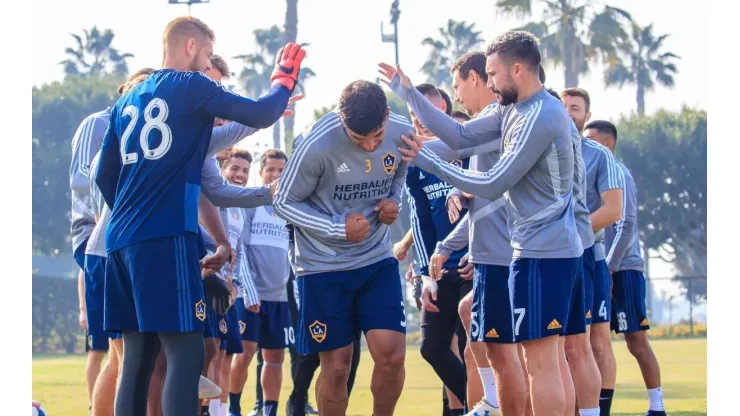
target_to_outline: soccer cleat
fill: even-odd
[[[263,412],[262,409],[256,409],[252,410],[248,415],[249,416],[263,416]]]
[[[464,416],[499,416],[500,414],[499,408],[492,405],[488,402],[484,398],[473,407],[470,412]]]
[[[664,411],[659,411],[649,410],[646,416],[667,416],[667,413]]]
[[[214,399],[220,396],[222,392],[221,388],[217,385],[205,377],[200,376],[198,390],[199,399],[203,400],[210,399]]]
[[[318,415],[319,413],[310,403],[306,403],[305,408],[304,410],[307,415]]]
[[[302,49],[300,45],[295,43],[289,42],[278,52],[275,68],[270,78],[271,86],[282,85],[292,92],[294,90],[299,74],[301,63],[307,52]]]

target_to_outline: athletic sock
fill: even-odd
[[[599,403],[601,411],[600,416],[610,416],[610,411],[614,394],[614,389],[602,389],[600,395],[600,399]]]
[[[649,403],[649,410],[654,411],[664,411],[662,391],[661,387],[652,389],[648,389]]]
[[[498,408],[499,406],[496,391],[495,378],[493,370],[489,367],[485,367],[483,368],[478,368],[478,372],[481,378],[484,391],[484,399],[494,407]]]
[[[229,396],[229,412],[235,414],[239,415],[241,414],[241,410],[240,403],[242,393],[241,392],[237,393],[231,393],[230,391]]]
[[[600,409],[598,408],[593,408],[589,409],[579,409],[579,415],[582,416],[599,416],[600,414]]]
[[[210,415],[211,416],[219,416],[220,403],[220,399],[211,399],[209,403],[209,407],[208,408]]]
[[[201,409],[200,416],[211,416],[209,412],[209,407],[207,406],[201,406]]]
[[[223,402],[221,402],[219,406],[219,416],[228,416],[228,404]]]
[[[277,416],[278,402],[276,401],[265,401],[264,403],[263,412],[263,416]]]
[[[452,416],[464,416],[465,412],[464,413],[464,409],[451,409],[449,414]]]

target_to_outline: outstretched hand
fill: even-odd
[[[297,95],[290,97],[288,101],[288,107],[291,107],[291,105],[298,101],[299,101],[306,97],[302,94],[297,94]],[[288,108],[281,114],[285,117],[292,116],[294,113],[292,109]]]
[[[409,137],[407,137],[402,135],[401,138],[408,148],[399,147],[398,149],[401,154],[402,152],[402,159],[408,163],[412,163],[419,152],[423,146],[422,136],[417,135],[413,132],[409,131]]]
[[[384,63],[378,63],[379,68],[378,72],[384,77],[380,80],[389,86],[394,76],[397,75],[399,76],[402,86],[406,88],[411,88],[412,86],[410,79],[403,72],[400,68],[400,66],[392,66],[388,64]]]

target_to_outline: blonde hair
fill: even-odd
[[[231,73],[228,65],[224,58],[219,55],[214,54],[211,58],[211,63],[214,69],[220,72],[223,79],[230,79]]]
[[[174,44],[182,42],[192,38],[207,38],[215,42],[215,35],[212,29],[202,21],[192,16],[183,16],[174,19],[168,23],[164,31],[162,39],[164,51],[170,44]]]

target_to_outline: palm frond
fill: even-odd
[[[498,11],[503,14],[508,16],[512,16],[518,18],[522,18],[529,17],[532,13],[532,0],[497,0],[495,4]]]

